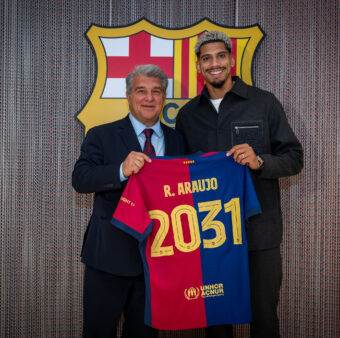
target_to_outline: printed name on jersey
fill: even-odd
[[[164,185],[164,193],[165,197],[173,197],[177,195],[180,195],[189,194],[207,191],[213,190],[217,190],[218,188],[218,183],[216,177],[211,177],[213,178],[208,178],[204,179],[196,180],[189,182],[179,182],[177,185],[177,194],[170,191],[174,191],[175,189],[169,185]]]

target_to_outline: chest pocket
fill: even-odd
[[[263,150],[264,139],[263,138],[263,121],[245,121],[239,122],[235,121],[237,122],[232,122],[232,147],[239,144],[248,143],[252,147],[257,154],[262,152]]]

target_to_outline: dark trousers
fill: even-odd
[[[112,338],[117,336],[117,328],[122,312],[124,315],[124,322],[122,332],[122,337],[132,338],[139,337],[147,338],[156,337],[157,332],[144,324],[145,286],[143,275],[135,277],[125,277],[117,276],[101,271],[92,268],[86,265],[84,277],[83,306],[83,337],[89,338],[102,337],[108,337]]]
[[[250,326],[251,338],[259,338],[280,337],[279,330],[279,323],[277,313],[277,309],[282,278],[282,264],[280,252],[280,247],[257,251],[249,251],[249,263],[250,281],[252,320]],[[233,337],[232,325],[223,325],[221,326],[208,327],[206,330],[206,338],[220,338]]]

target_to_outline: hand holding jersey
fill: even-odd
[[[132,174],[137,174],[143,167],[146,161],[147,162],[151,163],[151,159],[145,154],[141,152],[137,152],[133,151],[129,153],[129,154],[126,158],[122,164],[122,169],[124,177],[128,177]]]
[[[260,167],[262,163],[259,163],[259,159],[254,150],[249,144],[240,144],[233,147],[227,152],[227,156],[229,156],[233,155],[234,160],[238,163],[242,165],[247,165],[250,169],[254,170],[258,170]]]

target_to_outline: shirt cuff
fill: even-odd
[[[120,168],[120,182],[123,182],[127,180],[128,178],[129,177],[125,177],[123,173],[122,167],[123,163],[121,163]]]

